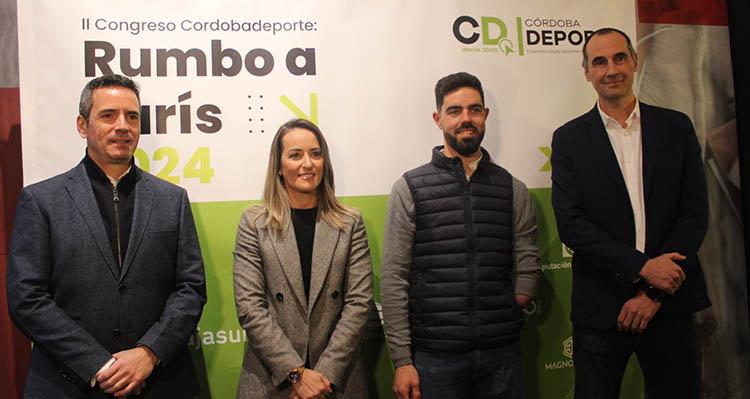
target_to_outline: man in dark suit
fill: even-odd
[[[650,397],[695,397],[699,378],[692,313],[710,306],[702,270],[696,254],[707,229],[707,195],[700,148],[691,122],[685,114],[638,102],[632,90],[633,75],[637,68],[637,57],[629,38],[619,30],[604,28],[593,33],[586,41],[583,51],[584,74],[599,96],[597,105],[589,112],[565,124],[554,133],[552,145],[552,200],[561,240],[573,250],[573,278],[572,311],[576,398],[618,398],[624,369],[632,353],[637,353]]]
[[[11,239],[7,279],[9,310],[15,324],[34,344],[25,393],[26,398],[98,398],[120,396],[189,398],[197,393],[199,388],[186,343],[196,327],[206,300],[203,264],[190,206],[185,190],[152,176],[134,165],[133,156],[140,135],[140,104],[138,87],[131,79],[110,74],[90,81],[82,91],[77,126],[80,136],[87,141],[86,156],[76,167],[58,176],[24,188],[21,192]]]

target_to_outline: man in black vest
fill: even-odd
[[[433,148],[431,162],[407,172],[395,182],[389,199],[384,238],[381,290],[385,324],[395,370],[393,389],[397,398],[494,398],[498,397],[521,398],[522,383],[520,374],[521,352],[519,334],[522,324],[521,310],[533,298],[541,271],[536,246],[536,223],[533,203],[525,185],[493,162],[486,150],[480,147],[485,131],[485,122],[488,114],[480,81],[475,76],[461,72],[439,79],[435,88],[437,110],[432,117],[443,133],[444,145]]]

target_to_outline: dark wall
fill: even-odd
[[[750,92],[750,80],[749,76],[750,66],[747,41],[750,36],[750,30],[747,22],[750,17],[750,3],[746,0],[727,0],[729,21],[730,43],[734,76],[735,100],[737,123],[737,129],[741,184],[743,188],[742,195],[743,222],[745,241],[745,253],[750,255],[750,100],[748,96]],[[750,256],[746,256],[748,291],[750,293]]]

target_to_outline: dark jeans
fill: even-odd
[[[522,395],[521,360],[521,346],[519,341],[500,348],[484,350],[477,350],[461,353],[439,353],[416,350],[413,357],[414,365],[419,375],[421,393],[423,399],[491,399],[499,398],[520,399]]]
[[[615,329],[605,330],[597,330],[573,327],[573,355],[575,371],[575,398],[618,398],[624,371],[631,355],[635,353],[638,358],[644,377],[649,399],[674,398],[687,399],[696,397],[698,385],[699,373],[697,361],[695,330],[691,318],[654,322],[641,334],[619,332]]]

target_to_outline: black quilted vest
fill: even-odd
[[[460,158],[447,158],[440,153],[441,147],[435,147],[431,162],[408,172],[404,176],[412,195],[416,211],[416,227],[410,276],[409,309],[412,343],[415,348],[428,351],[458,352],[499,347],[517,340],[522,323],[520,311],[516,304],[513,288],[512,263],[512,177],[506,170],[492,162],[488,153],[482,148],[483,158],[468,182]]]

